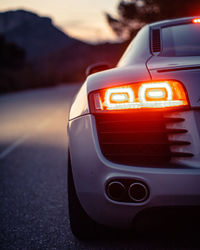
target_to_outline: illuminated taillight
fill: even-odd
[[[150,82],[138,83],[125,86],[121,86],[112,88],[105,89],[93,92],[90,96],[92,97],[90,99],[93,104],[91,109],[94,111],[119,110],[138,109],[161,108],[180,107],[184,107],[188,106],[188,102],[186,92],[184,88],[181,83],[177,81],[170,80],[168,81]]]
[[[150,101],[155,100],[155,101],[162,100],[166,100],[166,99],[168,95],[168,94],[165,88],[158,88],[156,89],[148,89],[145,94],[145,99]]]
[[[119,87],[121,88],[116,88],[108,89],[105,93],[104,106],[107,107],[109,108],[107,109],[122,109],[129,108],[130,104],[134,102],[134,94],[132,88],[128,87]]]
[[[143,103],[155,101],[167,101],[172,100],[172,89],[168,82],[164,82],[162,83],[146,83],[141,85],[139,89],[139,98]]]
[[[191,21],[196,24],[200,24],[200,18],[195,18]]]

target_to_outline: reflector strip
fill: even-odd
[[[94,94],[95,108],[98,110],[102,110],[103,108],[103,106],[100,98],[99,93],[95,93],[97,94]]]

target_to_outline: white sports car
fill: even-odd
[[[200,204],[200,18],[195,17],[163,21],[144,26],[134,39],[119,62],[116,68],[102,71],[89,76],[77,95],[71,107],[68,126],[69,146],[68,185],[69,213],[72,232],[79,238],[91,236],[99,224],[112,227],[127,228],[131,226],[135,218],[143,212],[156,208],[179,208],[197,208]]]

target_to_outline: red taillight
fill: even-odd
[[[196,24],[200,24],[200,18],[195,18],[191,21]]]
[[[126,86],[122,86],[96,91],[92,94],[92,100],[94,108],[93,110],[97,111],[116,110],[143,109],[156,108],[160,108],[179,107],[188,106],[188,102],[185,90],[180,82],[172,80],[168,81],[150,82],[138,83]]]

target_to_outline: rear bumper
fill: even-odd
[[[68,128],[69,140],[69,145],[72,164],[72,170],[77,194],[84,209],[89,216],[98,223],[110,226],[119,227],[127,227],[131,225],[133,220],[137,214],[145,209],[156,207],[179,206],[196,206],[200,205],[200,168],[171,168],[154,168],[122,165],[110,162],[102,154],[99,145],[95,125],[95,121],[93,115],[85,115],[69,122]],[[147,200],[141,203],[134,203],[118,202],[110,199],[106,193],[106,185],[111,180],[120,178],[137,180],[147,184],[149,191],[149,196]]]

